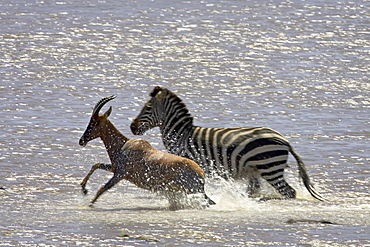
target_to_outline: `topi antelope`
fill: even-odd
[[[83,180],[81,184],[83,193],[87,195],[86,184],[89,178],[97,168],[112,172],[114,175],[105,185],[100,188],[91,203],[92,204],[106,191],[111,188],[121,180],[126,179],[141,188],[154,192],[161,192],[168,198],[170,202],[182,195],[191,194],[202,193],[206,199],[207,205],[211,205],[216,204],[205,194],[204,187],[204,173],[198,164],[189,159],[184,158],[155,149],[146,141],[142,139],[130,139],[125,136],[112,124],[108,118],[112,111],[112,106],[103,114],[99,114],[99,112],[105,104],[117,96],[111,96],[100,100],[95,106],[89,123],[79,142],[80,146],[86,146],[88,142],[96,138],[100,137],[105,146],[111,162],[111,164],[99,163],[94,164],[88,174]]]

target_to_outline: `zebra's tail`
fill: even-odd
[[[290,149],[289,150],[294,157],[297,161],[299,170],[299,174],[302,179],[305,186],[311,195],[316,199],[322,201],[326,201],[316,190],[313,186],[307,173],[307,170],[305,165],[299,154],[295,152],[291,146],[289,147]]]

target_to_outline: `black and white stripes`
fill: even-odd
[[[166,88],[156,87],[150,95],[152,97],[145,105],[138,116],[133,121],[131,125],[131,129],[134,134],[143,134],[146,130],[156,127],[160,128],[164,145],[169,152],[174,154],[192,159],[200,165],[206,173],[216,172],[219,176],[238,178],[245,178],[250,176],[251,170],[263,178],[282,194],[286,198],[296,198],[296,191],[284,180],[284,170],[287,166],[287,162],[289,151],[295,157],[298,163],[300,176],[311,195],[317,199],[322,200],[322,198],[315,190],[311,184],[304,164],[297,153],[295,153],[288,141],[284,136],[276,131],[265,127],[239,128],[208,128],[198,127],[193,125],[193,119],[185,105],[179,97]]]

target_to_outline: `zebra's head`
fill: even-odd
[[[143,107],[141,111],[137,117],[133,120],[130,126],[131,130],[134,135],[143,135],[146,131],[155,127],[160,127],[163,121],[164,110],[163,103],[167,89],[156,86],[150,94],[151,98]]]
[[[165,88],[157,86],[150,94],[151,98],[144,106],[139,114],[133,121],[130,127],[133,134],[138,135],[142,135],[148,130],[155,127],[160,127],[162,134],[168,132],[168,130],[172,129],[172,126],[177,125],[184,126],[184,124],[192,124],[193,120],[187,109],[185,105],[179,97],[175,94],[169,90]]]

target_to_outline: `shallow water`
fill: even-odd
[[[0,95],[2,103],[0,125],[0,188],[0,245],[55,246],[71,245],[184,246],[198,245],[215,246],[370,246],[370,196],[369,192],[370,96],[369,70],[370,58],[370,5],[368,1],[179,1],[175,3],[171,1],[4,1],[0,2]],[[88,122],[92,108],[100,98],[114,94],[118,97],[109,103],[113,108],[111,120],[127,137],[136,138],[129,131],[129,123],[137,115],[155,85],[167,86],[184,100],[198,125],[210,127],[243,126],[268,126],[286,135],[305,161],[315,186],[329,202],[311,200],[297,177],[296,164],[291,156],[286,178],[298,192],[299,200],[273,200],[264,202],[244,197],[245,189],[242,181],[207,180],[206,191],[218,204],[205,210],[193,209],[170,211],[166,199],[137,188],[127,182],[122,182],[102,196],[92,209],[87,204],[97,190],[111,175],[98,170],[88,182],[89,196],[81,196],[79,184],[94,162],[109,162],[101,141],[95,140],[82,149],[78,141]],[[156,148],[163,149],[157,128],[144,135]],[[274,193],[266,186],[264,193]],[[325,224],[317,221],[328,221],[335,224]]]

